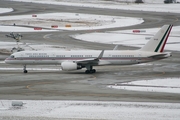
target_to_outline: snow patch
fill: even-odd
[[[95,42],[109,44],[116,44],[128,46],[141,47],[145,45],[145,44],[150,40],[145,38],[148,37],[150,38],[154,36],[154,34],[156,34],[160,28],[153,28],[151,29],[138,29],[144,31],[146,32],[144,32],[134,33],[133,30],[128,30],[118,31],[108,32],[104,33],[98,32],[83,34],[72,35],[73,38],[85,41],[91,42]],[[167,43],[165,47],[166,50],[169,50],[180,51],[180,43],[179,39],[180,35],[180,26],[174,26],[172,30],[169,38],[168,39]]]
[[[131,120],[156,120],[157,118],[161,120],[161,119],[166,120],[175,119],[173,120],[179,119],[180,114],[179,110],[180,108],[180,104],[178,103],[156,103],[134,102],[113,102],[91,101],[49,101],[43,100],[39,101],[27,100],[20,100],[25,104],[19,109],[14,109],[11,105],[12,100],[1,100],[0,109],[1,107],[0,112],[1,112],[0,117],[4,117],[9,116],[16,118],[21,117],[31,118],[32,117],[37,117],[37,119],[41,117],[49,119],[53,118],[66,119],[91,119],[118,120],[122,119]]]
[[[162,12],[167,12],[180,13],[179,4],[165,4],[164,5],[163,0],[142,0],[145,1],[145,4],[135,4],[134,1],[136,0],[128,0],[130,2],[127,2],[127,0],[120,1],[118,0],[111,1],[95,0],[75,0],[77,1],[71,0],[63,0],[59,1],[55,0],[11,0],[14,1],[32,2],[36,3],[51,4],[60,5],[73,6],[88,7],[95,8],[112,9],[132,10],[145,11]],[[180,2],[180,0],[177,0],[177,2]]]
[[[141,18],[124,17],[118,16],[114,16],[96,15],[88,14],[70,13],[48,13],[44,14],[37,14],[35,18],[31,15],[27,15],[9,16],[4,16],[0,17],[1,24],[0,29],[1,32],[9,32],[7,31],[13,32],[17,31],[19,32],[23,32],[34,31],[32,32],[47,31],[66,30],[90,30],[108,28],[121,27],[134,25],[139,24],[140,24],[145,21]],[[35,30],[35,28],[42,28],[42,30]],[[56,28],[52,27],[55,26],[56,26]]]
[[[14,11],[13,10],[12,8],[0,8],[0,14],[10,12]]]
[[[159,92],[176,93],[180,93],[180,78],[169,78],[165,79],[161,79],[147,80],[134,81],[125,83],[124,83],[113,85],[109,85],[108,88],[121,89],[127,90],[140,91],[155,92]]]

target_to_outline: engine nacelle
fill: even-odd
[[[62,62],[61,64],[62,70],[67,71],[77,70],[83,68],[79,65],[76,64],[78,63],[70,62]]]

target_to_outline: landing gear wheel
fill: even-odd
[[[26,70],[24,70],[24,73],[28,73],[28,71]]]
[[[91,72],[96,73],[96,70],[94,69],[91,70],[93,71]]]
[[[90,73],[90,70],[86,70],[85,73],[88,74]]]
[[[29,72],[26,70],[26,65],[24,65],[24,69],[23,67],[24,73],[25,73]]]
[[[91,75],[93,72],[91,69],[90,71]]]
[[[94,69],[90,70],[86,70],[85,73],[87,74],[91,73],[95,73],[97,71]]]

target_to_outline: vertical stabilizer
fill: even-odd
[[[163,52],[165,45],[171,31],[173,25],[165,25],[154,35],[155,36],[151,38],[150,41],[147,42],[140,50],[144,51],[157,52]]]

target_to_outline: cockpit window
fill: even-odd
[[[14,58],[14,55],[11,55],[10,58]]]

